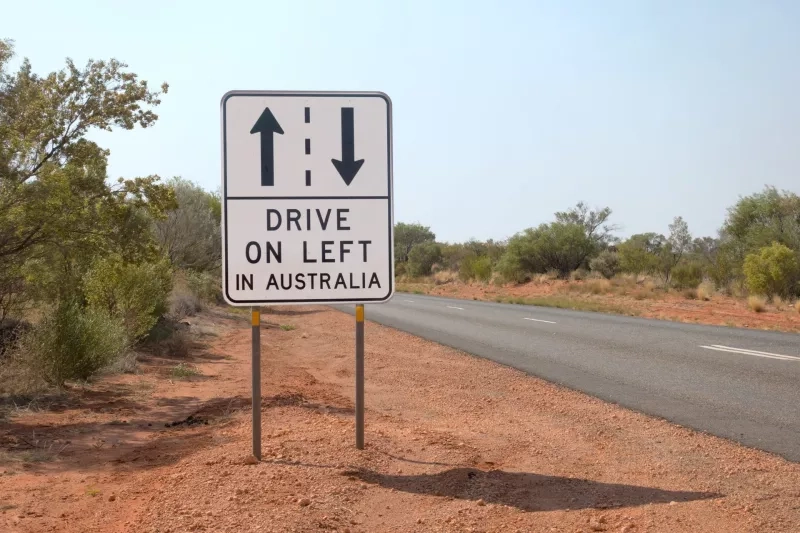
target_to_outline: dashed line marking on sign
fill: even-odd
[[[700,347],[705,349],[745,355],[789,361],[800,361],[800,357],[772,353],[732,347],[720,345],[712,345],[708,346],[704,345],[700,345]]]
[[[524,320],[532,321],[537,322],[553,324],[556,324],[556,322],[552,321],[545,320],[532,318],[525,317]]]
[[[463,308],[454,306],[447,306],[447,308],[460,310],[464,310]]]

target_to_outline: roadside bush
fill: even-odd
[[[408,255],[408,262],[407,271],[412,277],[417,277],[430,275],[433,265],[441,260],[441,248],[436,242],[424,242],[413,246]]]
[[[182,291],[174,291],[170,297],[170,314],[177,319],[193,316],[202,311],[204,307],[202,301],[194,293]]]
[[[589,276],[589,272],[581,267],[570,274],[570,281],[581,281],[586,280]]]
[[[454,272],[447,270],[439,270],[434,273],[432,277],[435,285],[441,285],[453,282],[456,280],[456,275]]]
[[[606,250],[602,252],[596,257],[590,261],[590,267],[592,271],[597,272],[607,279],[613,278],[620,270],[619,257],[617,253]]]
[[[703,279],[703,271],[701,266],[696,263],[683,263],[675,266],[672,270],[671,276],[673,285],[679,289],[696,289],[701,283]]]
[[[163,354],[168,357],[179,358],[185,358],[189,356],[191,345],[191,337],[186,331],[178,330],[174,332],[166,339],[159,344],[159,347]]]
[[[113,315],[121,318],[130,341],[136,341],[146,335],[167,308],[167,300],[172,284],[172,272],[167,259],[158,262],[124,263],[119,256],[110,256],[97,261],[86,275],[84,281],[86,297],[90,307],[104,310]]]
[[[191,292],[205,302],[214,303],[221,303],[224,301],[222,297],[220,277],[209,272],[204,272],[189,270],[184,272],[184,274],[187,286]]]
[[[15,349],[20,339],[31,327],[30,323],[20,320],[8,318],[4,319],[0,319],[0,357]]]
[[[748,306],[753,312],[759,313],[765,311],[766,307],[766,299],[761,296],[749,296],[748,299]]]
[[[20,348],[22,359],[28,365],[48,384],[61,386],[68,380],[87,380],[103,368],[113,363],[126,352],[128,340],[123,322],[102,309],[96,308],[83,308],[75,302],[61,302],[52,314],[45,317],[41,323],[23,337]]]
[[[697,289],[697,297],[702,300],[707,301],[711,300],[714,290],[714,285],[708,282],[702,282]]]
[[[747,255],[745,259],[743,268],[748,289],[754,293],[764,295],[769,298],[777,295],[789,298],[797,293],[798,283],[800,276],[800,269],[795,252],[783,244],[774,243],[770,246],[762,248],[759,252]]]
[[[178,267],[203,271],[212,269],[219,264],[221,252],[220,239],[220,199],[218,195],[206,191],[197,184],[176,176],[166,184],[174,191],[177,208],[169,211],[166,217],[154,221],[153,228],[156,238],[172,263]]]
[[[487,256],[475,257],[466,257],[461,263],[459,271],[459,277],[462,281],[467,282],[474,279],[485,283],[491,279],[492,271],[491,259]]]
[[[608,280],[604,279],[599,279],[597,280],[590,280],[586,282],[586,288],[589,293],[596,295],[606,294],[612,291],[612,284]]]
[[[532,277],[532,272],[526,269],[522,263],[511,253],[504,254],[496,265],[496,270],[503,282],[523,283],[530,280]]]
[[[558,276],[566,279],[571,272],[585,265],[597,247],[597,242],[587,234],[584,224],[573,222],[555,222],[550,224],[542,224],[536,228],[530,228],[510,238],[497,269],[508,281],[521,282],[531,279],[533,275],[551,270],[558,272]]]

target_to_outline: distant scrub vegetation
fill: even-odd
[[[65,69],[42,76],[35,74],[26,58],[14,72],[9,69],[14,53],[13,42],[0,40],[0,392],[13,392],[26,386],[60,386],[70,380],[85,380],[123,359],[138,346],[171,333],[166,324],[219,299],[220,240],[220,197],[178,177],[165,181],[155,175],[110,181],[107,171],[109,152],[90,139],[92,132],[151,127],[159,117],[153,111],[168,88],[166,84],[154,91],[119,61],[90,61],[81,68],[68,60]]]
[[[569,210],[555,213],[553,221],[523,230],[504,241],[470,241],[463,243],[439,243],[430,228],[419,224],[397,223],[395,233],[396,274],[403,280],[433,274],[435,280],[448,280],[452,278],[438,273],[455,272],[463,282],[525,283],[543,277],[583,280],[589,277],[611,279],[624,274],[641,280],[645,277],[656,280],[663,287],[683,290],[687,298],[710,299],[710,288],[729,294],[761,296],[770,299],[778,297],[791,300],[800,296],[800,196],[768,186],[760,192],[742,198],[730,208],[717,237],[693,237],[687,224],[680,216],[674,218],[666,235],[655,233],[634,234],[623,241],[615,235],[617,229],[611,222],[611,208],[592,209],[582,202]]]

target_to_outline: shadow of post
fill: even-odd
[[[478,500],[515,507],[524,511],[548,511],[569,509],[631,507],[654,503],[685,502],[715,498],[721,495],[707,492],[676,491],[622,484],[612,484],[589,480],[527,473],[508,472],[500,470],[484,471],[472,468],[453,468],[434,474],[410,475],[390,475],[362,469],[345,472],[366,482],[408,493],[444,496],[467,500]]]

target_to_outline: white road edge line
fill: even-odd
[[[759,352],[757,351],[730,347],[718,345],[714,345],[710,346],[700,345],[701,348],[712,350],[761,357],[789,361],[800,361],[800,357],[769,353],[770,352]]]
[[[545,323],[552,324],[556,324],[556,322],[551,321],[525,317],[524,319],[527,320],[532,321]]]
[[[447,308],[460,310],[464,310],[463,308],[459,307],[451,306],[447,306]]]

